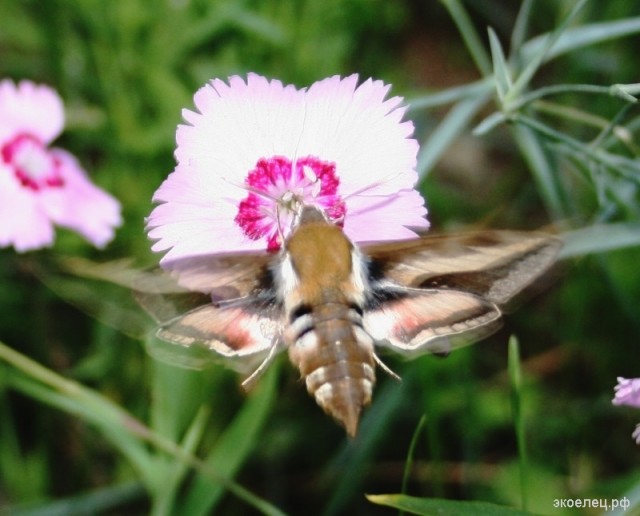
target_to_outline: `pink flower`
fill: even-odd
[[[625,405],[640,408],[640,378],[634,379],[628,379],[621,377],[617,377],[618,383],[615,387],[615,395],[612,401],[613,405]]]
[[[183,115],[188,124],[179,126],[177,132],[176,168],[155,193],[154,200],[159,203],[148,219],[149,236],[156,240],[153,251],[168,251],[161,262],[165,267],[184,258],[200,255],[258,250],[277,251],[290,230],[296,214],[302,205],[313,205],[320,208],[355,242],[402,239],[416,236],[413,229],[426,229],[428,225],[423,199],[414,187],[418,178],[415,169],[418,144],[412,137],[413,123],[402,120],[405,110],[400,97],[385,98],[390,87],[379,81],[368,80],[358,86],[357,74],[344,78],[334,76],[312,84],[308,89],[300,89],[250,73],[246,79],[235,76],[225,82],[216,78],[199,90],[194,98],[197,111],[184,110]]]
[[[112,197],[92,184],[75,158],[64,150],[48,146],[61,133],[64,123],[64,114],[62,101],[53,89],[24,80],[17,85],[10,80],[2,80],[0,84],[0,247],[13,246],[17,252],[22,252],[52,245],[54,240],[54,224],[74,230],[96,246],[103,247],[113,238],[114,228],[121,223],[119,203]]]
[[[618,383],[615,387],[615,395],[612,401],[613,405],[625,405],[633,407],[640,408],[640,378],[632,379],[628,379],[621,377],[617,377]],[[637,444],[640,444],[640,425],[637,425],[632,435]]]

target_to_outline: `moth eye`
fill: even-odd
[[[291,324],[295,322],[298,318],[309,314],[312,312],[312,308],[309,304],[303,303],[292,310],[289,317],[289,320]]]

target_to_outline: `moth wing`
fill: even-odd
[[[150,350],[151,354],[166,362],[184,362],[186,356],[188,362],[200,363],[221,361],[231,368],[245,372],[252,369],[265,358],[274,346],[280,345],[282,329],[281,307],[276,298],[270,267],[273,257],[263,253],[245,253],[230,255],[203,255],[177,261],[169,261],[165,266],[170,270],[160,275],[161,281],[155,284],[149,276],[135,286],[134,296],[140,305],[155,318],[160,326],[155,336],[171,345],[156,342]]]
[[[436,353],[446,353],[455,348],[466,345],[486,337],[497,330],[501,324],[501,313],[496,305],[473,294],[458,291],[431,289],[426,290],[404,289],[396,292],[396,298],[387,300],[364,314],[364,328],[378,344],[409,356],[427,352]]]
[[[135,299],[158,323],[163,324],[184,314],[213,303],[243,298],[253,295],[258,299],[275,298],[269,267],[271,257],[262,253],[258,254],[247,253],[234,255],[204,255],[168,262],[168,270],[157,268],[153,271],[138,271],[128,285],[133,289]]]
[[[270,265],[276,257],[262,252],[247,252],[245,253],[206,255],[199,255],[177,260],[169,260],[163,263],[163,268],[171,273],[178,285],[184,289],[206,293],[219,300],[241,298],[271,285],[272,281],[270,270]]]
[[[486,231],[452,236],[429,236],[409,241],[363,246],[363,252],[371,258],[370,269],[374,278],[413,288],[458,290],[476,295],[498,306],[503,312],[512,309],[519,293],[526,289],[554,264],[563,242],[558,238],[541,232]]]
[[[231,368],[243,372],[251,371],[265,359],[269,353],[276,352],[272,348],[282,346],[283,322],[280,309],[276,306],[259,306],[251,299],[240,299],[225,303],[211,303],[194,309],[184,314],[177,316],[161,325],[156,334],[158,338],[183,348],[189,348],[189,354],[199,355],[202,350],[206,351],[214,361],[221,361]],[[163,351],[167,355],[167,347],[159,346]]]

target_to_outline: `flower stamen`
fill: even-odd
[[[267,248],[272,251],[278,250],[284,240],[284,232],[290,230],[302,209],[306,205],[313,205],[323,210],[329,218],[337,223],[342,222],[346,210],[344,202],[338,193],[339,181],[335,171],[335,164],[321,160],[313,155],[293,161],[281,156],[259,159],[255,168],[248,173],[243,188],[250,193],[239,204],[235,221],[246,236],[253,240],[266,239],[268,243]]]
[[[36,191],[49,187],[62,187],[64,183],[60,170],[60,161],[52,155],[38,138],[29,134],[20,133],[2,147],[1,152],[3,161],[12,168],[15,175],[23,187]]]

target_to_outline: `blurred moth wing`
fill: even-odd
[[[134,296],[138,302],[159,324],[156,335],[160,340],[176,345],[173,350],[161,342],[155,342],[150,345],[150,353],[162,361],[192,368],[200,368],[217,361],[239,372],[250,373],[271,353],[280,345],[283,328],[282,309],[277,303],[269,266],[274,257],[260,252],[237,255],[198,256],[170,264],[169,268],[181,266],[180,283],[165,273],[159,275],[162,291],[154,286],[152,282],[139,283],[134,286]]]
[[[552,266],[562,245],[561,239],[543,233],[504,231],[486,231],[452,236],[428,236],[414,240],[365,245],[361,249],[368,270],[370,290],[365,308],[365,327],[375,339],[377,344],[408,355],[432,352],[440,353],[484,338],[500,328],[502,314],[513,309],[514,304],[531,285]],[[189,260],[193,265],[192,269],[182,266],[182,275],[191,287],[202,292],[189,291],[163,274],[161,293],[153,283],[138,286],[134,294],[139,303],[160,323],[158,337],[181,346],[202,345],[223,356],[233,359],[266,352],[283,333],[286,323],[270,270],[280,259],[265,254],[243,255],[204,256]],[[173,293],[167,287],[172,281]]]
[[[275,354],[285,347],[319,405],[344,425],[349,435],[355,435],[361,409],[370,402],[375,376],[375,365],[383,365],[375,353],[375,345],[409,356],[425,353],[443,353],[486,337],[500,328],[503,312],[512,308],[523,293],[552,266],[562,245],[560,239],[542,233],[491,231],[450,236],[428,236],[406,241],[355,245],[316,208],[305,207],[297,224],[279,254],[251,253],[194,257],[165,265],[178,273],[181,293],[170,293],[141,287],[136,294],[139,303],[159,321],[158,337],[183,349],[197,348],[207,350],[233,368],[254,373],[245,383],[253,381]]]
[[[372,271],[373,301],[365,316],[365,326],[379,344],[409,356],[428,352],[445,353],[452,349],[487,337],[501,326],[502,314],[512,310],[533,288],[536,282],[555,262],[562,244],[560,239],[544,233],[509,231],[486,231],[450,236],[443,235],[429,236],[413,240],[364,246],[362,251],[369,256]]]

